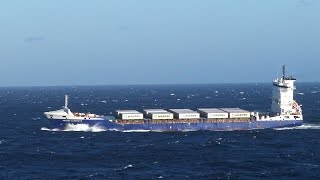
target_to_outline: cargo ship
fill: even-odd
[[[73,113],[68,107],[68,95],[65,96],[65,104],[62,109],[43,113],[48,119],[53,128],[63,129],[69,125],[85,124],[91,126],[98,126],[108,130],[126,131],[130,130],[161,131],[192,131],[203,130],[220,131],[243,130],[291,127],[303,125],[303,118],[301,106],[294,100],[295,81],[297,80],[292,76],[286,76],[285,65],[283,69],[282,77],[278,78],[273,81],[273,91],[272,96],[271,111],[265,115],[258,112],[252,112],[239,108],[199,108],[195,110],[189,109],[144,109],[140,112],[136,110],[116,110],[116,117],[99,115],[90,113]]]

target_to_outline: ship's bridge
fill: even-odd
[[[273,92],[271,110],[272,113],[284,115],[291,115],[302,111],[298,111],[297,107],[297,103],[295,102],[293,97],[294,95],[295,86],[294,84],[296,80],[293,76],[286,76],[286,70],[284,65],[283,67],[283,74],[281,78],[278,78],[273,81],[274,89],[273,87]]]

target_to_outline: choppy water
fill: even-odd
[[[89,127],[85,125],[70,126],[63,131],[48,128],[48,123],[42,112],[60,108],[63,104],[63,94],[69,94],[71,98],[70,108],[75,111],[81,111],[109,115],[116,109],[173,108],[224,107],[238,107],[250,110],[269,111],[272,84],[189,85],[169,86],[107,86],[85,87],[46,87],[24,88],[0,88],[0,179],[133,179],[243,179],[318,179],[320,175],[320,147],[319,143],[320,131],[320,83],[301,83],[297,85],[296,99],[302,106],[306,124],[300,127],[269,130],[213,132],[208,131],[188,132],[127,132],[107,131],[100,127]]]

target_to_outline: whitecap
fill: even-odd
[[[194,132],[199,130],[193,129],[182,129],[181,132]]]
[[[107,130],[102,127],[98,126],[90,126],[86,124],[67,124],[65,128],[63,129],[59,129],[57,128],[51,129],[44,127],[41,128],[42,131],[66,131],[66,132],[70,131],[74,131],[91,132],[100,132],[105,131]]]
[[[140,129],[142,130],[125,130],[121,132],[130,132],[128,133],[133,132],[150,132],[150,130],[146,130]]]
[[[319,167],[319,165],[315,164],[314,164],[305,163],[301,165],[314,167]]]
[[[122,169],[126,169],[131,168],[134,166],[130,164],[126,166]]]
[[[144,147],[149,146],[153,146],[153,144],[141,144],[143,145],[138,145],[138,147]]]
[[[126,169],[131,168],[134,166],[130,164],[120,169],[113,169],[116,171],[121,171]]]
[[[96,125],[94,126],[90,126],[87,124],[67,124],[67,125],[63,131],[77,131],[92,132],[99,132],[106,131],[106,129],[102,127]]]
[[[59,131],[61,130],[57,128],[51,129],[44,127],[42,127],[41,130],[44,131]]]
[[[320,129],[320,124],[302,124],[304,125],[293,127],[289,127],[279,128],[275,128],[275,130],[292,130],[296,129],[300,130],[313,129]]]

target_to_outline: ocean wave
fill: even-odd
[[[275,130],[293,130],[297,129],[299,130],[314,129],[320,129],[320,124],[302,124],[304,125],[293,127],[289,127],[279,128],[275,128]]]
[[[5,140],[0,140],[0,145],[6,142]]]
[[[46,127],[42,127],[41,130],[44,131],[61,131],[61,130],[57,128],[51,129]]]
[[[133,165],[130,164],[122,168],[118,169],[113,169],[116,171],[120,171],[125,170],[129,168],[133,168]]]
[[[181,132],[195,132],[200,130],[192,129],[182,129]]]
[[[125,130],[121,132],[130,132],[128,133],[133,132],[150,132],[150,130],[146,130],[140,129],[142,130]]]
[[[41,128],[41,130],[46,131],[63,131],[70,132],[68,131],[85,132],[99,132],[108,131],[104,128],[99,126],[90,126],[86,124],[67,124],[67,126],[63,129],[59,129],[57,128],[51,129],[44,127]]]

